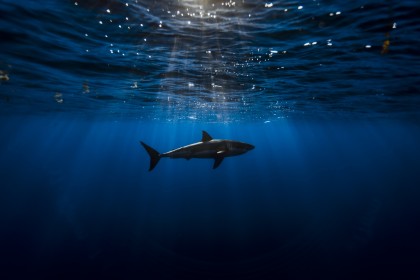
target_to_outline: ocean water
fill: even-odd
[[[0,0],[0,279],[419,279],[420,251],[420,60],[418,49],[420,42],[420,5],[415,1],[243,1],[196,0],[160,1],[128,0],[46,1]],[[219,139],[231,139],[251,143],[256,148],[240,156],[226,158],[217,169],[212,169],[213,159],[161,159],[155,169],[149,172],[149,156],[138,141],[143,141],[161,153],[202,140],[202,130]]]

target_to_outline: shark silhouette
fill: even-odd
[[[243,154],[255,148],[253,145],[242,142],[231,140],[217,139],[213,139],[206,131],[202,131],[202,140],[199,142],[184,146],[161,154],[157,151],[143,142],[141,140],[140,142],[150,156],[150,164],[149,171],[153,170],[161,158],[165,157],[172,158],[184,158],[188,160],[192,158],[213,158],[214,160],[213,169],[217,168],[222,162],[224,158]]]

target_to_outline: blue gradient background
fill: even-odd
[[[359,122],[343,121],[318,122],[286,121],[273,124],[235,124],[157,123],[93,121],[82,119],[15,117],[1,120],[2,131],[8,131],[0,140],[1,212],[1,271],[12,279],[28,277],[71,279],[111,278],[116,279],[195,279],[205,277],[221,279],[271,279],[282,277],[293,279],[348,279],[387,276],[415,279],[419,259],[418,222],[420,211],[418,206],[420,177],[419,125],[392,121]],[[148,155],[138,143],[140,139],[162,151],[199,140],[201,129],[205,129],[214,137],[239,139],[252,143],[257,147],[245,155],[226,159],[218,169],[212,170],[212,160],[181,160],[162,159],[153,172],[148,172]]]
[[[1,0],[0,5],[0,279],[311,279],[420,279],[420,117],[420,62],[418,54],[420,23],[418,1],[272,1],[232,1],[210,0],[126,1],[108,0],[62,1]],[[148,172],[149,158],[139,140],[162,152],[199,141],[203,129],[215,138],[239,140],[252,144],[257,148],[243,155],[226,159],[215,171],[212,159],[162,159],[152,173]]]

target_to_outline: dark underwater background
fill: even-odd
[[[0,0],[0,279],[420,279],[420,72],[420,6],[418,1],[255,1],[184,0],[174,1],[114,0],[60,1]],[[213,171],[213,159],[162,159],[153,171],[149,172],[149,158],[139,140],[162,152],[200,141],[203,129],[215,138],[239,140],[254,145],[255,149],[241,156],[227,158]]]

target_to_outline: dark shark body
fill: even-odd
[[[150,157],[150,164],[149,171],[153,170],[161,158],[167,157],[170,158],[184,158],[188,160],[192,158],[206,158],[215,159],[213,169],[217,168],[221,163],[225,157],[240,155],[254,148],[253,145],[242,142],[232,140],[214,139],[206,132],[202,131],[202,141],[195,143],[172,150],[162,154],[141,141],[140,142],[142,146],[146,149]]]

